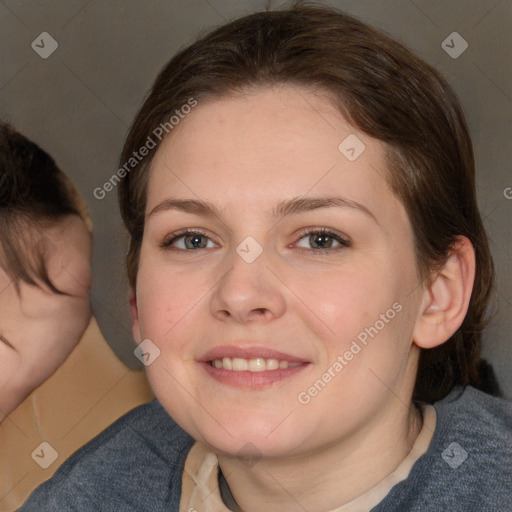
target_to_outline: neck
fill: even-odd
[[[395,407],[387,410],[385,416],[377,419],[369,426],[344,439],[311,452],[285,458],[261,458],[252,468],[237,458],[219,456],[220,468],[241,511],[248,512],[264,511],[271,512],[302,512],[306,510],[329,511],[349,502],[368,491],[396,469],[409,453],[421,429],[422,423],[420,412],[413,406],[408,411],[402,403],[395,400]]]

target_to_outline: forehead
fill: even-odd
[[[156,154],[151,166],[148,190],[147,212],[169,196],[181,198],[201,198],[228,208],[243,207],[244,211],[260,210],[292,196],[311,196],[340,194],[354,201],[374,205],[377,215],[401,206],[388,186],[384,143],[368,136],[349,124],[326,96],[305,88],[283,86],[254,91],[249,94],[225,98],[198,104],[180,123],[163,142]]]

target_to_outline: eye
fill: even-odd
[[[310,229],[302,233],[299,241],[295,246],[315,252],[322,252],[333,251],[352,246],[350,241],[346,239],[337,233],[324,228]]]
[[[190,250],[205,249],[215,247],[216,245],[206,234],[200,231],[192,229],[174,233],[163,241],[162,246],[164,248],[171,248],[179,250]]]

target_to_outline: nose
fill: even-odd
[[[282,316],[286,308],[286,302],[283,293],[282,284],[269,269],[268,262],[263,253],[257,260],[251,263],[246,262],[235,252],[231,258],[232,265],[230,269],[220,281],[211,296],[210,308],[214,317],[222,321],[230,321],[243,324],[254,322],[266,323]]]

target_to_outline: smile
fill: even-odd
[[[272,371],[281,369],[286,369],[300,366],[302,364],[298,362],[290,362],[285,360],[281,360],[273,358],[265,358],[261,357],[246,359],[235,357],[224,357],[221,359],[215,359],[210,362],[211,366],[219,369],[223,369],[238,372],[242,371],[257,372]]]

